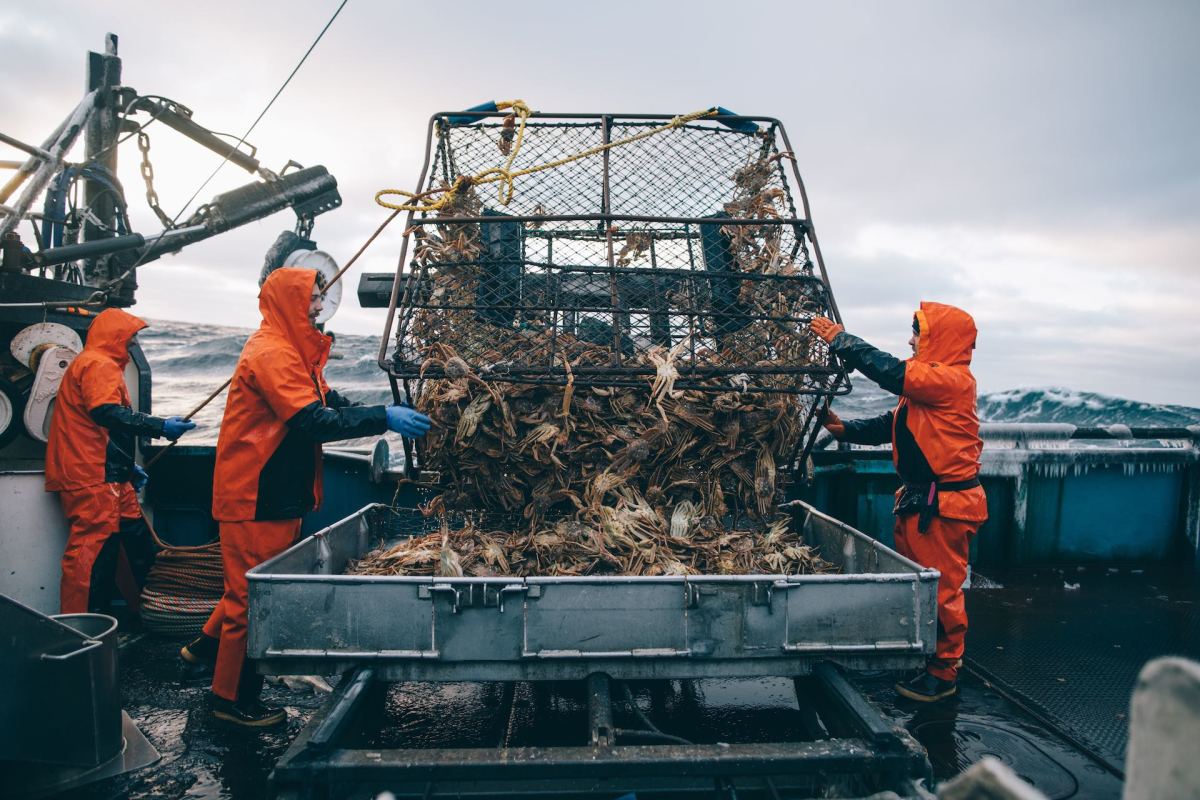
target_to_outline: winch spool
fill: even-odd
[[[7,399],[0,402],[0,424],[8,417],[7,425],[0,425],[0,444],[6,444],[17,432],[15,424],[17,405],[26,431],[30,437],[42,442],[48,441],[49,428],[58,389],[67,368],[84,347],[77,332],[64,325],[53,323],[39,323],[22,329],[10,342],[10,351],[16,360],[33,372],[34,376],[29,390],[15,398],[8,388],[3,391]],[[10,406],[9,413],[5,415],[3,406]]]
[[[339,275],[339,268],[335,259],[326,252],[316,249],[316,242],[290,231],[284,231],[276,239],[267,252],[259,280],[260,288],[271,272],[283,267],[290,267],[316,270],[321,277],[324,288],[323,295],[323,310],[315,320],[317,324],[322,324],[331,319],[340,305],[342,294],[341,282],[333,280]]]
[[[20,427],[17,423],[23,412],[25,401],[25,393],[18,384],[4,377],[0,377],[0,449],[6,446],[20,433]]]
[[[10,352],[18,362],[36,372],[42,355],[50,348],[54,346],[64,347],[76,353],[82,352],[83,346],[82,340],[76,331],[64,325],[46,322],[28,326],[16,334],[10,344]]]

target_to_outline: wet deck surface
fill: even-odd
[[[327,695],[303,694],[268,685],[263,697],[268,703],[288,706],[288,724],[274,731],[248,733],[211,719],[208,709],[208,683],[199,680],[182,681],[178,650],[182,643],[149,636],[135,635],[126,639],[120,651],[121,684],[126,711],[163,757],[157,764],[142,770],[58,795],[73,800],[115,800],[119,798],[267,798],[267,776],[276,761]]]
[[[1102,566],[1028,569],[996,576],[1002,586],[968,592],[970,623],[968,662],[979,675],[1011,695],[1018,696],[1026,707],[1115,769],[1123,769],[1128,736],[1128,710],[1132,691],[1141,667],[1150,659],[1171,654],[1200,660],[1200,591],[1193,571],[1156,568]]]
[[[949,780],[986,755],[999,759],[1052,800],[1066,800],[1070,798],[1117,798],[1121,797],[1122,781],[1109,770],[1015,706],[987,683],[970,674],[964,674],[960,680],[960,695],[935,704],[922,704],[896,697],[887,678],[858,679],[857,683],[884,714],[900,722],[927,750],[936,781]]]
[[[176,642],[136,635],[128,637],[120,655],[126,709],[164,758],[158,764],[130,775],[113,778],[59,795],[74,800],[108,800],[118,798],[261,798],[269,795],[268,776],[275,762],[326,697],[268,686],[265,700],[288,708],[288,726],[273,732],[245,733],[210,719],[205,682],[181,683]],[[896,698],[891,689],[894,675],[854,675],[854,680],[886,715],[903,724],[928,749],[936,778],[950,778],[985,754],[999,756],[1055,800],[1075,797],[1117,798],[1121,783],[1110,772],[1050,732],[979,679],[968,675],[961,682],[961,697],[929,707]],[[401,746],[418,747],[580,744],[584,734],[578,722],[585,705],[580,687],[538,688],[529,685],[408,683],[391,686],[364,741],[375,747]],[[803,738],[792,683],[788,678],[728,681],[665,682],[635,686],[638,702],[665,731],[700,741],[775,741]]]

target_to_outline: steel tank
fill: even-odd
[[[78,650],[58,661],[57,678],[58,701],[55,712],[66,730],[75,732],[75,737],[61,737],[64,741],[71,739],[68,749],[76,764],[100,764],[118,755],[123,747],[121,708],[122,701],[118,677],[118,655],[117,620],[109,615],[82,613],[51,616],[54,620],[78,632],[85,639]]]
[[[0,629],[3,639],[0,649],[0,672],[7,678],[0,690],[0,759],[23,762],[74,767],[94,767],[120,756],[123,746],[121,703],[117,665],[117,620],[101,614],[71,614],[49,617],[0,594]]]

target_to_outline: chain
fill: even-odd
[[[137,135],[138,139],[138,147],[142,155],[140,170],[146,186],[146,196],[149,206],[167,230],[173,229],[175,225],[174,221],[161,209],[158,196],[153,184],[154,176],[154,170],[149,158],[150,144],[149,136],[143,131],[139,130]]]
[[[302,238],[309,239],[316,219],[310,215],[298,216],[295,229],[295,233]]]

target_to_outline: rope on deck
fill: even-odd
[[[175,546],[164,542],[147,522],[159,552],[149,572],[141,597],[141,618],[146,630],[163,636],[178,637],[198,635],[223,594],[224,584],[220,540],[197,546]]]

